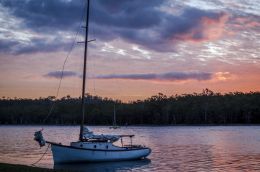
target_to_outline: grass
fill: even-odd
[[[58,170],[42,168],[29,166],[21,165],[12,164],[0,163],[0,172],[70,172],[72,171],[64,170]]]

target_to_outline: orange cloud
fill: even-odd
[[[224,81],[229,80],[234,78],[234,74],[233,76],[230,72],[216,72],[214,77],[216,81],[217,80],[220,81]]]

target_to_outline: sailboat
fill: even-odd
[[[145,146],[137,145],[132,145],[132,139],[135,135],[105,135],[101,134],[99,135],[95,134],[86,127],[84,126],[85,108],[85,96],[86,74],[87,53],[88,43],[89,16],[90,4],[90,0],[87,0],[86,25],[85,39],[84,58],[83,74],[82,85],[81,108],[82,112],[82,118],[80,128],[79,141],[71,141],[70,145],[66,145],[45,140],[42,134],[42,130],[35,132],[34,139],[38,142],[40,146],[44,146],[46,143],[51,145],[51,149],[53,157],[54,164],[66,163],[85,162],[96,162],[115,161],[130,160],[141,159],[147,157],[151,153],[151,149]],[[122,139],[126,137],[129,137],[131,141],[131,145],[124,145]],[[121,146],[117,146],[113,144],[115,142],[119,140],[121,140]]]
[[[116,108],[114,103],[114,108],[113,121],[113,126],[108,127],[111,129],[116,129],[121,127],[117,125],[116,122]]]

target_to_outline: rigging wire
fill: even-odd
[[[84,5],[81,16],[80,22],[78,27],[77,27],[78,29],[74,37],[72,45],[71,45],[66,57],[63,63],[62,67],[62,71],[59,82],[57,90],[55,100],[59,95],[59,93],[61,85],[62,80],[64,75],[64,71],[66,63],[75,45],[76,41],[77,38],[80,30],[80,27],[82,24],[84,16],[84,12],[86,9],[86,5]],[[48,146],[46,150],[39,159],[35,162],[30,165],[35,166],[36,166],[36,164],[40,162],[47,153],[51,144],[48,144]],[[43,121],[43,125],[49,117],[51,115],[54,108],[56,104],[56,101],[54,101],[50,109],[48,114],[44,120]]]
[[[81,15],[81,23],[80,21],[78,29],[74,37],[72,45],[71,45],[66,57],[63,63],[62,70],[58,86],[55,98],[56,100],[59,95],[61,84],[63,79],[65,66],[68,59],[75,45],[77,37],[79,33],[81,24],[82,24],[83,19],[84,15],[84,12],[86,8],[86,6],[85,4]],[[54,101],[52,105],[48,114],[43,121],[43,125],[49,117],[51,115],[56,104],[56,101]]]

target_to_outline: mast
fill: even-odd
[[[85,37],[85,42],[84,55],[84,59],[83,74],[82,91],[81,104],[82,114],[82,118],[81,122],[80,131],[79,140],[82,141],[83,141],[83,129],[84,125],[85,109],[85,93],[86,77],[87,60],[87,56],[88,40],[88,36],[89,20],[89,12],[90,0],[87,0],[87,9],[86,16]]]
[[[114,113],[113,126],[116,126],[116,114],[115,103],[114,105]]]

